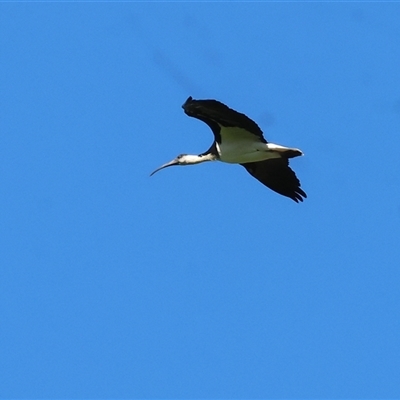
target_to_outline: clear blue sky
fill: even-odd
[[[63,3],[0,3],[0,247],[0,397],[109,398],[384,398],[400,398],[400,3],[228,3]],[[301,148],[306,155],[291,162],[309,198],[300,205],[265,188],[240,166],[217,163],[167,169],[150,178],[149,172],[180,154],[205,152],[214,138],[206,125],[185,115],[181,106],[188,96],[217,99],[255,119],[271,142]]]

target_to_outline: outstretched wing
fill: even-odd
[[[308,196],[306,194],[300,187],[300,182],[293,171],[289,166],[289,161],[285,158],[277,158],[263,161],[243,164],[241,164],[252,176],[274,191],[280,194],[288,197],[297,202],[301,201]]]
[[[239,128],[245,130],[251,135],[255,135],[262,142],[267,143],[260,128],[256,123],[245,115],[232,109],[220,102],[215,100],[195,100],[190,96],[183,105],[182,107],[187,115],[198,119],[206,123],[212,130],[215,136],[217,142],[221,143],[221,138],[220,133],[221,127],[228,128]]]

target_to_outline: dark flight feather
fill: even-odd
[[[251,175],[273,191],[290,198],[296,202],[303,201],[303,198],[307,197],[306,193],[300,188],[300,182],[293,171],[289,166],[289,161],[285,158],[277,158],[251,163],[241,164]]]
[[[195,100],[190,96],[183,105],[182,107],[187,115],[198,119],[206,123],[212,130],[216,138],[217,142],[221,143],[220,130],[220,126],[227,127],[235,127],[242,128],[258,137],[262,142],[267,143],[259,126],[252,120],[245,115],[234,110],[216,100]]]

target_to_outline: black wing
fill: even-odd
[[[266,143],[266,141],[261,130],[257,124],[245,115],[232,109],[220,102],[215,100],[195,100],[189,97],[183,105],[182,107],[187,115],[198,119],[206,123],[212,130],[216,138],[217,142],[221,143],[220,131],[220,127],[236,127],[241,128],[258,137],[261,141]]]
[[[265,185],[274,191],[280,194],[288,197],[297,202],[301,201],[308,196],[306,194],[300,187],[300,182],[293,171],[289,166],[289,161],[285,158],[276,158],[257,162],[242,164],[251,175]]]

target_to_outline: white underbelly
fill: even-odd
[[[262,161],[267,159],[276,158],[280,158],[280,154],[270,150],[265,143],[259,143],[251,141],[240,141],[234,143],[220,144],[216,143],[216,144],[220,159],[220,161],[228,163],[245,163]]]

